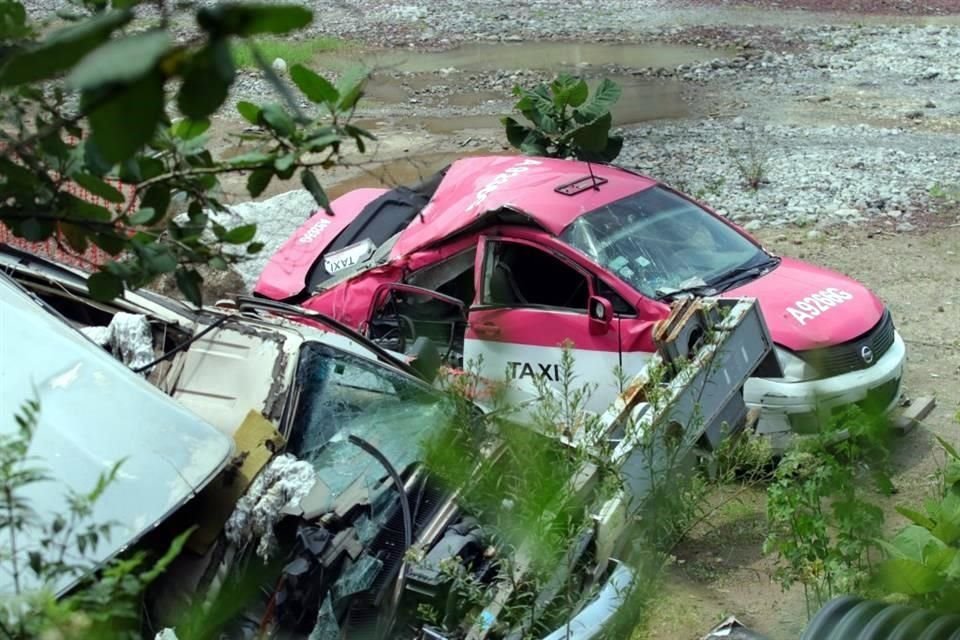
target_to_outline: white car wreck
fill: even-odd
[[[772,342],[754,301],[689,301],[679,304],[657,332],[659,351],[589,431],[538,432],[519,428],[525,448],[510,450],[511,424],[462,404],[427,384],[417,373],[431,370],[429,348],[411,365],[316,312],[241,297],[220,308],[196,310],[150,292],[130,293],[108,304],[87,297],[82,274],[13,250],[0,249],[0,267],[31,294],[0,275],[2,304],[17,321],[3,323],[3,362],[18,362],[29,375],[13,380],[4,366],[4,408],[11,417],[21,396],[29,397],[31,375],[41,386],[44,427],[74,448],[45,447],[44,460],[64,482],[80,488],[106,466],[127,455],[136,465],[122,467],[122,481],[111,487],[97,516],[128,522],[121,536],[95,559],[103,563],[151,532],[199,526],[178,560],[146,597],[152,633],[177,624],[182,610],[236,597],[235,584],[254,579],[257,586],[219,631],[227,637],[378,638],[595,638],[628,614],[639,567],[631,563],[633,546],[644,544],[633,524],[678,457],[687,460],[752,421],[741,393],[744,382],[761,364],[771,366]],[[577,513],[578,528],[556,548],[556,560],[545,574],[537,535],[506,536],[502,525],[514,516],[506,489],[496,489],[513,471],[544,453],[556,456],[558,478],[537,521],[548,524]],[[431,466],[428,453],[445,443],[454,469]],[[491,479],[493,503],[477,502],[470,489]],[[55,510],[57,497],[48,491],[35,499]],[[82,391],[85,404],[73,404],[68,394]],[[464,601],[462,585],[471,584],[472,596]],[[109,417],[110,429],[91,435]]]

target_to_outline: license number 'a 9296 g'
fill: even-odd
[[[786,309],[801,325],[805,325],[807,321],[812,320],[823,313],[853,298],[853,295],[846,291],[835,288],[827,288],[795,302],[793,306]]]

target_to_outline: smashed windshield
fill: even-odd
[[[448,405],[443,396],[407,376],[356,356],[341,352],[319,343],[307,343],[302,350],[298,371],[298,397],[290,433],[288,451],[313,465],[319,478],[335,497],[353,487],[362,491],[372,488],[385,474],[383,467],[369,454],[348,440],[350,435],[355,435],[369,442],[382,452],[399,473],[420,458],[420,445],[423,439],[444,425],[449,415]]]
[[[770,258],[758,246],[694,203],[662,187],[653,187],[582,215],[564,230],[560,239],[584,253],[648,297],[659,298],[680,290],[714,284],[722,280],[726,274],[766,262]]]

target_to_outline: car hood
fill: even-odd
[[[767,324],[776,343],[794,351],[803,351],[841,343],[854,339],[870,330],[882,317],[885,305],[862,284],[841,274],[796,260],[783,258],[779,266],[767,274],[746,284],[724,292],[724,297],[754,297],[758,299]]]
[[[69,558],[82,558],[97,567],[138,540],[199,491],[224,467],[233,451],[232,440],[177,403],[42,307],[4,276],[0,275],[0,359],[9,365],[0,376],[0,395],[5,415],[0,416],[0,435],[11,435],[19,430],[14,415],[26,401],[35,400],[41,405],[27,456],[32,466],[42,469],[52,481],[33,483],[23,488],[20,497],[45,518],[68,513],[68,490],[84,495],[98,485],[99,478],[120,462],[118,473],[92,507],[91,519],[81,525],[114,523],[110,535],[81,554],[79,544],[71,540],[66,550]],[[43,530],[29,526],[19,533],[18,545],[24,556],[43,549]],[[82,577],[64,573],[48,585],[59,595],[70,589]],[[8,594],[15,590],[10,576],[0,571],[0,594]],[[32,589],[40,585],[38,577],[26,571],[20,586]]]

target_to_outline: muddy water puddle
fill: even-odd
[[[580,67],[614,65],[630,68],[657,67],[672,67],[727,56],[725,51],[700,47],[666,44],[621,44],[558,42],[525,42],[519,43],[473,44],[438,52],[396,51],[375,51],[321,54],[316,60],[318,65],[338,69],[350,64],[363,64],[371,68],[411,74],[438,72],[442,70],[476,72],[525,69],[546,70],[574,69]]]
[[[622,87],[622,95],[612,110],[614,125],[621,126],[665,118],[680,118],[689,114],[681,92],[681,83],[674,81],[652,80],[615,76],[611,78]],[[415,129],[422,128],[431,134],[448,135],[465,131],[497,129],[501,128],[500,118],[510,111],[510,106],[515,98],[507,93],[485,92],[470,93],[463,92],[450,94],[445,100],[450,107],[475,108],[487,108],[495,113],[409,116],[382,119],[403,128]],[[391,93],[376,89],[375,82],[371,87],[371,97],[386,104],[409,102],[412,92]],[[589,85],[594,86],[597,81],[591,81]]]

